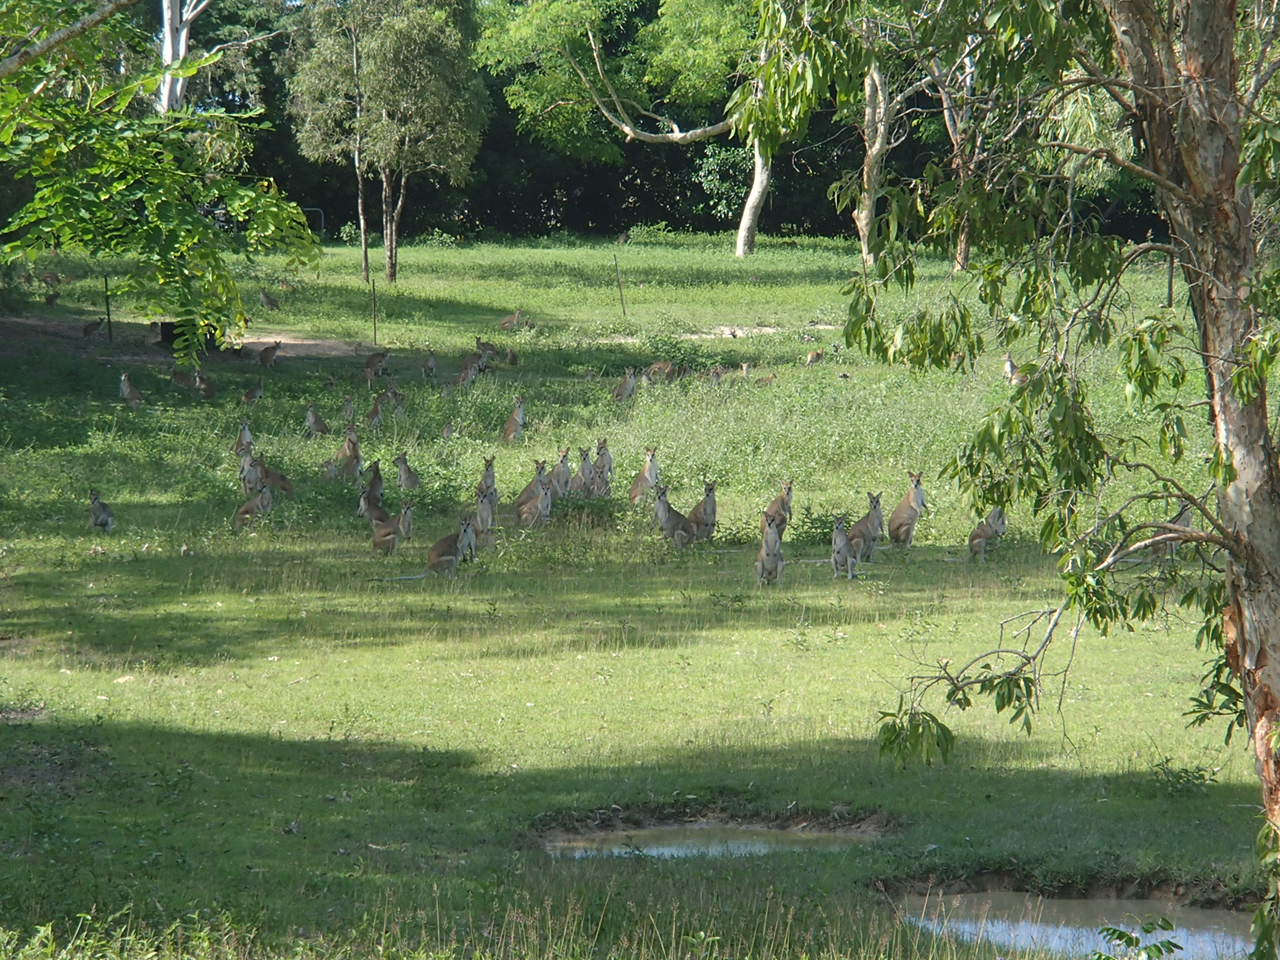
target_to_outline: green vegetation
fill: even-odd
[[[69,280],[47,331],[3,320],[0,362],[0,876],[0,955],[49,954],[32,932],[48,922],[64,933],[92,915],[82,955],[333,954],[382,948],[502,956],[953,956],[958,949],[891,923],[878,890],[995,872],[1040,889],[1174,885],[1190,898],[1236,902],[1260,895],[1263,875],[1252,851],[1258,790],[1246,748],[1182,717],[1203,667],[1193,625],[1175,617],[1054,650],[1052,668],[1073,664],[1029,737],[984,708],[946,715],[958,738],[949,765],[900,768],[877,756],[877,711],[892,707],[906,675],[995,647],[1002,619],[1056,604],[1061,587],[1022,506],[986,566],[965,561],[972,510],[937,474],[980,417],[1009,391],[993,353],[971,373],[914,373],[834,350],[850,250],[826,241],[765,242],[751,262],[728,262],[722,238],[675,238],[656,232],[624,247],[572,243],[404,249],[398,290],[379,297],[378,343],[388,345],[407,414],[361,440],[387,469],[389,500],[399,504],[390,460],[404,449],[426,482],[412,540],[390,559],[372,553],[353,487],[321,476],[340,439],[304,437],[302,413],[310,401],[333,426],[344,394],[369,407],[360,354],[339,354],[330,341],[372,340],[355,252],[329,248],[318,271],[279,289],[282,266],[262,261],[243,280],[273,292],[283,309],[257,315],[252,337],[286,342],[262,400],[247,414],[238,397],[260,377],[252,360],[212,357],[205,368],[221,392],[210,403],[168,383],[169,360],[146,343],[146,323],[116,323],[116,343],[80,339],[79,322],[97,313],[95,280]],[[876,816],[885,836],[848,851],[700,862],[553,862],[540,850],[537,830],[625,818],[695,814],[838,823]],[[604,437],[615,455],[618,499],[653,443],[675,505],[689,510],[707,478],[719,480],[722,538],[677,554],[641,511],[622,510],[613,528],[570,517],[529,533],[512,524],[509,504],[539,458]],[[931,504],[911,552],[885,548],[855,583],[831,579],[823,516],[862,512],[870,489],[891,509],[906,489],[906,469],[923,470]],[[454,527],[487,455],[496,452],[504,532],[457,580],[370,582],[420,572],[427,545]],[[246,414],[266,460],[298,484],[262,522],[236,536],[229,518],[241,499],[231,443]],[[751,576],[760,507],[792,476],[797,490],[782,586],[760,590]],[[698,370],[751,362],[751,374],[646,386],[626,405],[609,398],[623,368],[676,359]],[[477,335],[517,350],[520,362],[445,398],[440,395]],[[1125,405],[1118,355],[1099,350],[1086,366],[1097,410],[1130,429],[1143,414]],[[946,265],[921,263],[913,307],[951,293]],[[95,536],[86,520],[90,485],[115,509],[117,532]],[[510,448],[496,441],[516,393],[526,397],[526,438]],[[1134,310],[1163,296],[1163,273],[1131,277]],[[125,369],[146,398],[135,415],[115,395]],[[522,306],[534,329],[503,333],[497,320]],[[1190,423],[1188,464],[1209,448],[1204,424]],[[419,373],[428,345],[441,357],[438,384]],[[614,254],[625,278],[626,317],[618,307]],[[135,942],[110,939],[130,922],[147,932]]]

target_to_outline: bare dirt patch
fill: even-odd
[[[324,340],[302,337],[286,333],[277,333],[265,334],[257,330],[252,337],[245,338],[242,343],[245,351],[254,355],[263,348],[272,345],[278,340],[282,345],[278,355],[281,361],[286,361],[291,357],[321,357],[326,358],[359,356],[379,348],[359,343],[352,343],[335,340]]]

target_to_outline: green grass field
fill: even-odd
[[[663,242],[404,249],[398,289],[380,293],[379,343],[388,346],[407,414],[362,437],[366,460],[382,459],[391,506],[401,503],[390,461],[403,450],[424,478],[413,539],[390,559],[372,551],[353,486],[321,476],[341,438],[304,436],[302,411],[312,401],[333,426],[344,395],[369,408],[362,367],[373,333],[354,250],[328,247],[317,270],[281,291],[269,262],[244,278],[282,300],[280,312],[257,311],[252,340],[286,340],[263,400],[247,412],[239,396],[260,377],[253,359],[210,358],[218,398],[207,402],[168,383],[170,364],[123,300],[114,344],[81,338],[79,323],[101,312],[100,278],[67,283],[58,310],[29,308],[40,323],[0,320],[0,924],[0,953],[40,953],[39,924],[67,932],[89,914],[95,955],[424,952],[509,957],[984,956],[894,925],[884,892],[989,875],[1035,889],[1167,888],[1192,901],[1245,902],[1262,890],[1253,850],[1257,793],[1247,748],[1210,728],[1186,730],[1183,711],[1203,667],[1191,624],[1176,618],[1055,651],[1052,663],[1072,670],[1048,690],[1029,738],[985,707],[946,715],[959,740],[949,765],[902,769],[877,756],[877,711],[893,707],[909,673],[994,647],[1002,619],[1057,603],[1055,562],[1040,551],[1024,511],[985,566],[964,560],[974,513],[937,471],[1007,387],[994,349],[973,373],[914,374],[836,350],[849,248],[828,241],[767,242],[752,260],[734,262],[722,238],[671,238]],[[698,816],[837,824],[875,816],[884,836],[849,850],[726,860],[553,862],[540,848],[538,830],[612,820]],[[509,504],[539,459],[607,437],[617,465],[614,508],[528,531],[513,524]],[[931,503],[911,551],[885,549],[854,583],[830,576],[827,515],[863,512],[867,491],[885,491],[886,513],[906,491],[906,470],[923,470]],[[674,504],[687,512],[709,478],[719,481],[722,538],[678,553],[622,495],[653,444]],[[503,531],[455,580],[373,581],[420,572],[428,544],[456,527],[486,456],[496,453]],[[231,528],[241,496],[231,442],[246,417],[268,462],[294,479],[298,492],[242,534]],[[760,509],[790,477],[797,487],[782,585],[762,590],[752,576]],[[623,369],[665,359],[753,368],[751,374],[647,386],[624,405],[609,396]],[[442,397],[477,334],[518,351],[519,363]],[[1112,355],[1092,359],[1090,386],[1105,417],[1131,423]],[[939,301],[953,291],[943,264],[926,264],[911,305]],[[87,521],[91,485],[114,508],[118,530],[95,535]],[[518,393],[530,419],[523,441],[503,446],[497,436]],[[134,414],[116,396],[125,369],[146,400]],[[1156,271],[1130,292],[1136,309],[1164,293]],[[497,321],[521,306],[536,328],[507,334]],[[441,358],[436,383],[419,372],[428,346]],[[615,254],[625,283],[626,317],[618,304]],[[112,941],[124,928],[159,940]]]

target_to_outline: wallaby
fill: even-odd
[[[265,308],[277,311],[280,307],[279,302],[271,295],[264,290],[260,290],[259,299],[261,305]]]
[[[246,502],[235,512],[234,525],[237,530],[241,529],[256,515],[266,513],[271,510],[273,501],[272,487],[264,486],[258,493]]]
[[[281,341],[277,340],[272,344],[261,349],[258,356],[259,361],[262,366],[270,369],[274,368],[277,356],[281,347]]]
[[[1014,361],[1010,353],[1006,352],[1004,356],[1004,374],[1009,383],[1015,386],[1021,386],[1026,384],[1029,380],[1028,375],[1020,369],[1019,365]]]
[[[517,512],[519,521],[522,525],[531,527],[537,524],[547,522],[550,516],[552,504],[551,482],[549,476],[543,474],[537,480],[537,488],[535,497],[524,503],[518,505]]]
[[[496,358],[499,353],[499,347],[491,342],[482,340],[478,335],[475,339],[476,352],[483,355],[487,355],[490,358]]]
[[[421,483],[419,474],[410,467],[407,460],[407,451],[403,453],[393,461],[398,467],[398,482],[401,490],[411,490],[418,489]]]
[[[822,361],[824,357],[824,350],[813,350],[808,353],[806,358],[805,365],[808,366],[812,366]]]
[[[328,434],[331,430],[318,413],[314,404],[309,404],[306,410],[305,419],[305,427],[313,437]]]
[[[387,362],[389,355],[388,351],[379,351],[369,356],[364,365],[364,373],[368,386],[371,388],[375,378],[385,373]]]
[[[374,460],[366,472],[365,485],[358,502],[357,517],[366,515],[371,507],[381,506],[382,502],[384,486],[380,470],[380,460]]]
[[[326,465],[325,470],[329,477],[350,480],[358,479],[364,468],[358,436],[354,424],[349,424],[346,430],[344,442],[335,458]]]
[[[514,366],[518,365],[518,356],[514,348],[508,347],[506,351],[506,360],[509,366]]]
[[[388,519],[373,522],[372,546],[376,549],[388,554],[393,553],[400,541],[410,539],[413,507],[407,504],[395,520]]]
[[[1002,537],[1007,529],[1007,522],[1003,509],[999,507],[994,507],[984,520],[980,521],[969,537],[968,544],[971,559],[986,561],[986,548]]]
[[[777,375],[776,373],[772,373],[766,376],[758,378],[756,382],[758,385],[767,386],[772,384],[776,381]]]
[[[495,471],[494,467],[496,458],[496,456],[484,458],[484,467],[481,479],[478,486],[478,492],[483,493],[491,491],[495,494],[495,503],[497,498],[497,493]]]
[[[607,498],[611,497],[611,482],[614,471],[613,459],[607,445],[607,438],[601,438],[597,443],[597,454],[593,467],[595,474],[595,486],[594,493],[596,497]]]
[[[656,361],[644,370],[644,377],[650,382],[661,380],[669,383],[676,379],[677,373],[677,368],[671,361]]]
[[[571,478],[568,491],[589,497],[594,496],[596,487],[596,475],[593,462],[591,458],[591,452],[589,448],[579,448],[581,461],[578,472]]]
[[[288,477],[272,468],[259,458],[259,467],[261,474],[261,480],[264,487],[272,487],[290,495],[294,494],[294,485]]]
[[[656,446],[645,450],[645,465],[630,484],[629,497],[632,504],[636,504],[651,490],[655,488],[660,481],[660,472],[656,459]]]
[[[831,560],[833,571],[833,579],[838,577],[842,569],[847,573],[847,579],[855,579],[858,564],[862,550],[862,540],[856,536],[851,539],[846,528],[846,517],[836,517],[831,543],[832,547]]]
[[[366,415],[366,422],[370,430],[377,430],[381,429],[383,416],[381,404],[376,398],[373,405]]]
[[[355,410],[353,397],[349,395],[344,398],[340,415],[342,420],[349,424],[354,422],[355,418]]]
[[[571,448],[567,447],[560,450],[559,459],[550,472],[550,486],[553,499],[557,499],[565,495],[568,491],[572,476],[572,469],[569,464],[568,460]]]
[[[766,525],[766,518],[771,516],[775,518],[779,539],[783,535],[792,515],[793,480],[789,480],[782,484],[780,494],[769,503],[764,512],[761,524],[763,533]]]
[[[695,532],[695,538],[699,540],[709,539],[714,535],[717,519],[716,494],[716,481],[704,481],[704,497],[689,513],[688,520]]]
[[[538,498],[541,484],[546,474],[546,460],[536,460],[535,465],[535,477],[526,486],[517,497],[516,502],[517,509]]]
[[[478,490],[476,498],[477,504],[473,524],[478,544],[489,545],[493,543],[496,524],[494,510],[497,500],[497,489],[488,490]]]
[[[434,379],[437,371],[437,358],[434,349],[429,349],[427,356],[422,368],[424,376]]]
[[[239,474],[243,492],[246,497],[251,496],[264,486],[261,468],[261,461],[253,455],[251,451],[247,451],[241,455]]]
[[[925,492],[922,485],[922,473],[908,473],[911,482],[907,493],[897,506],[889,518],[888,531],[891,541],[908,547],[912,545],[916,526],[922,513],[927,506]]]
[[[762,541],[755,567],[757,578],[760,585],[776,583],[780,578],[784,564],[782,551],[781,536],[778,530],[776,516],[766,514],[761,518],[764,529]]]
[[[202,371],[198,371],[195,375],[195,385],[204,399],[210,400],[216,397],[217,392],[216,388],[212,382]]]
[[[442,439],[448,440],[454,435],[455,429],[453,424],[450,420],[443,425],[441,433]]]
[[[615,401],[622,402],[631,398],[635,394],[637,380],[634,368],[627,368],[622,379],[613,390],[613,397]]]
[[[861,543],[859,562],[872,562],[874,551],[883,534],[884,519],[881,503],[882,494],[873,494],[868,491],[869,511],[848,531],[851,542],[858,539]]]
[[[82,337],[87,338],[96,334],[103,324],[106,319],[101,317],[93,321],[83,324],[82,329]]]
[[[243,456],[247,452],[253,451],[254,438],[247,420],[242,422],[241,426],[236,439],[233,445],[233,453]]]
[[[513,409],[503,428],[502,439],[506,442],[514,442],[522,437],[525,424],[524,403],[523,397],[516,396]]]
[[[90,513],[91,527],[102,530],[108,533],[113,532],[115,525],[114,514],[109,506],[101,500],[98,491],[90,489]]]
[[[242,401],[247,404],[256,403],[264,394],[264,382],[260,379],[259,383],[255,386],[245,391],[242,397]]]
[[[693,542],[696,537],[696,532],[686,516],[670,506],[667,495],[668,488],[661,485],[656,486],[655,513],[663,535],[674,542],[676,546],[682,548]]]
[[[120,378],[120,387],[119,391],[121,397],[130,409],[135,411],[140,408],[142,401],[142,396],[135,386],[131,383],[128,373],[124,371]]]
[[[433,572],[455,574],[459,564],[475,557],[476,553],[475,532],[470,518],[464,518],[461,522],[459,531],[437,541],[429,550],[427,560],[427,569]]]
[[[171,373],[171,381],[176,385],[189,390],[196,390],[196,383],[193,375],[178,367],[174,366]]]
[[[524,326],[523,319],[522,309],[517,309],[516,313],[505,316],[500,323],[500,329],[505,330],[512,330]]]

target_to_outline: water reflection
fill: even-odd
[[[546,849],[554,856],[575,859],[588,857],[647,856],[660,858],[753,856],[778,852],[838,850],[866,843],[874,837],[867,831],[830,831],[774,828],[700,821],[691,823],[579,834],[559,834],[545,838]]]

